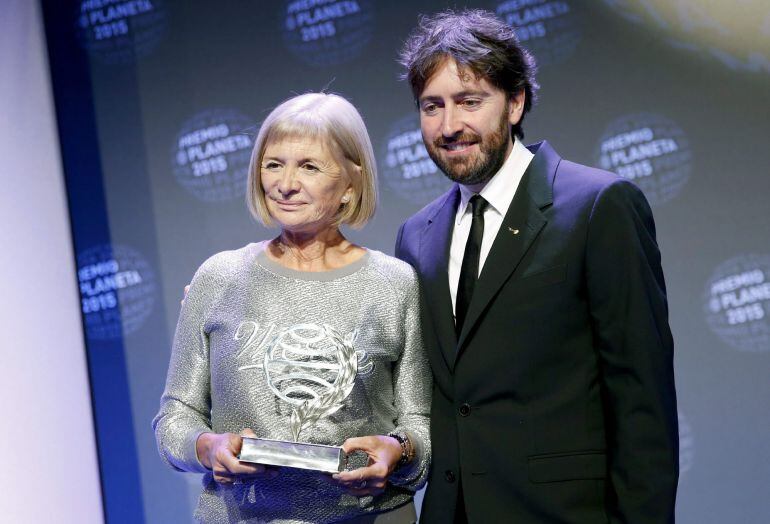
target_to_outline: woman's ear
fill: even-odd
[[[348,187],[343,194],[343,195],[341,199],[342,204],[346,204],[352,201],[354,196],[354,191],[352,187],[353,186],[348,186]]]

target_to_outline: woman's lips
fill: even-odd
[[[300,207],[306,203],[298,201],[288,201],[273,199],[273,202],[280,207],[284,209],[296,209]]]

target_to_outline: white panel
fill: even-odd
[[[0,448],[3,458],[0,480],[0,521],[26,523],[103,523],[102,508],[85,355],[71,241],[40,9],[37,1],[13,0],[3,2],[0,24],[0,319],[5,330],[0,339],[0,398],[5,406],[0,431]]]

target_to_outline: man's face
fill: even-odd
[[[419,98],[420,116],[422,135],[429,155],[444,173],[452,180],[465,185],[472,185],[486,182],[499,170],[513,147],[509,126],[515,124],[521,119],[524,97],[523,92],[510,97],[483,78],[476,78],[472,72],[458,67],[454,60],[448,58],[427,82]]]

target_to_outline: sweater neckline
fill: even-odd
[[[312,271],[304,271],[288,268],[269,258],[266,251],[267,245],[269,241],[264,241],[256,244],[258,250],[256,256],[256,260],[259,265],[273,273],[283,277],[287,278],[311,281],[321,281],[326,282],[336,280],[353,274],[366,266],[371,256],[370,249],[364,248],[365,252],[359,259],[342,267],[330,270],[314,272]]]

